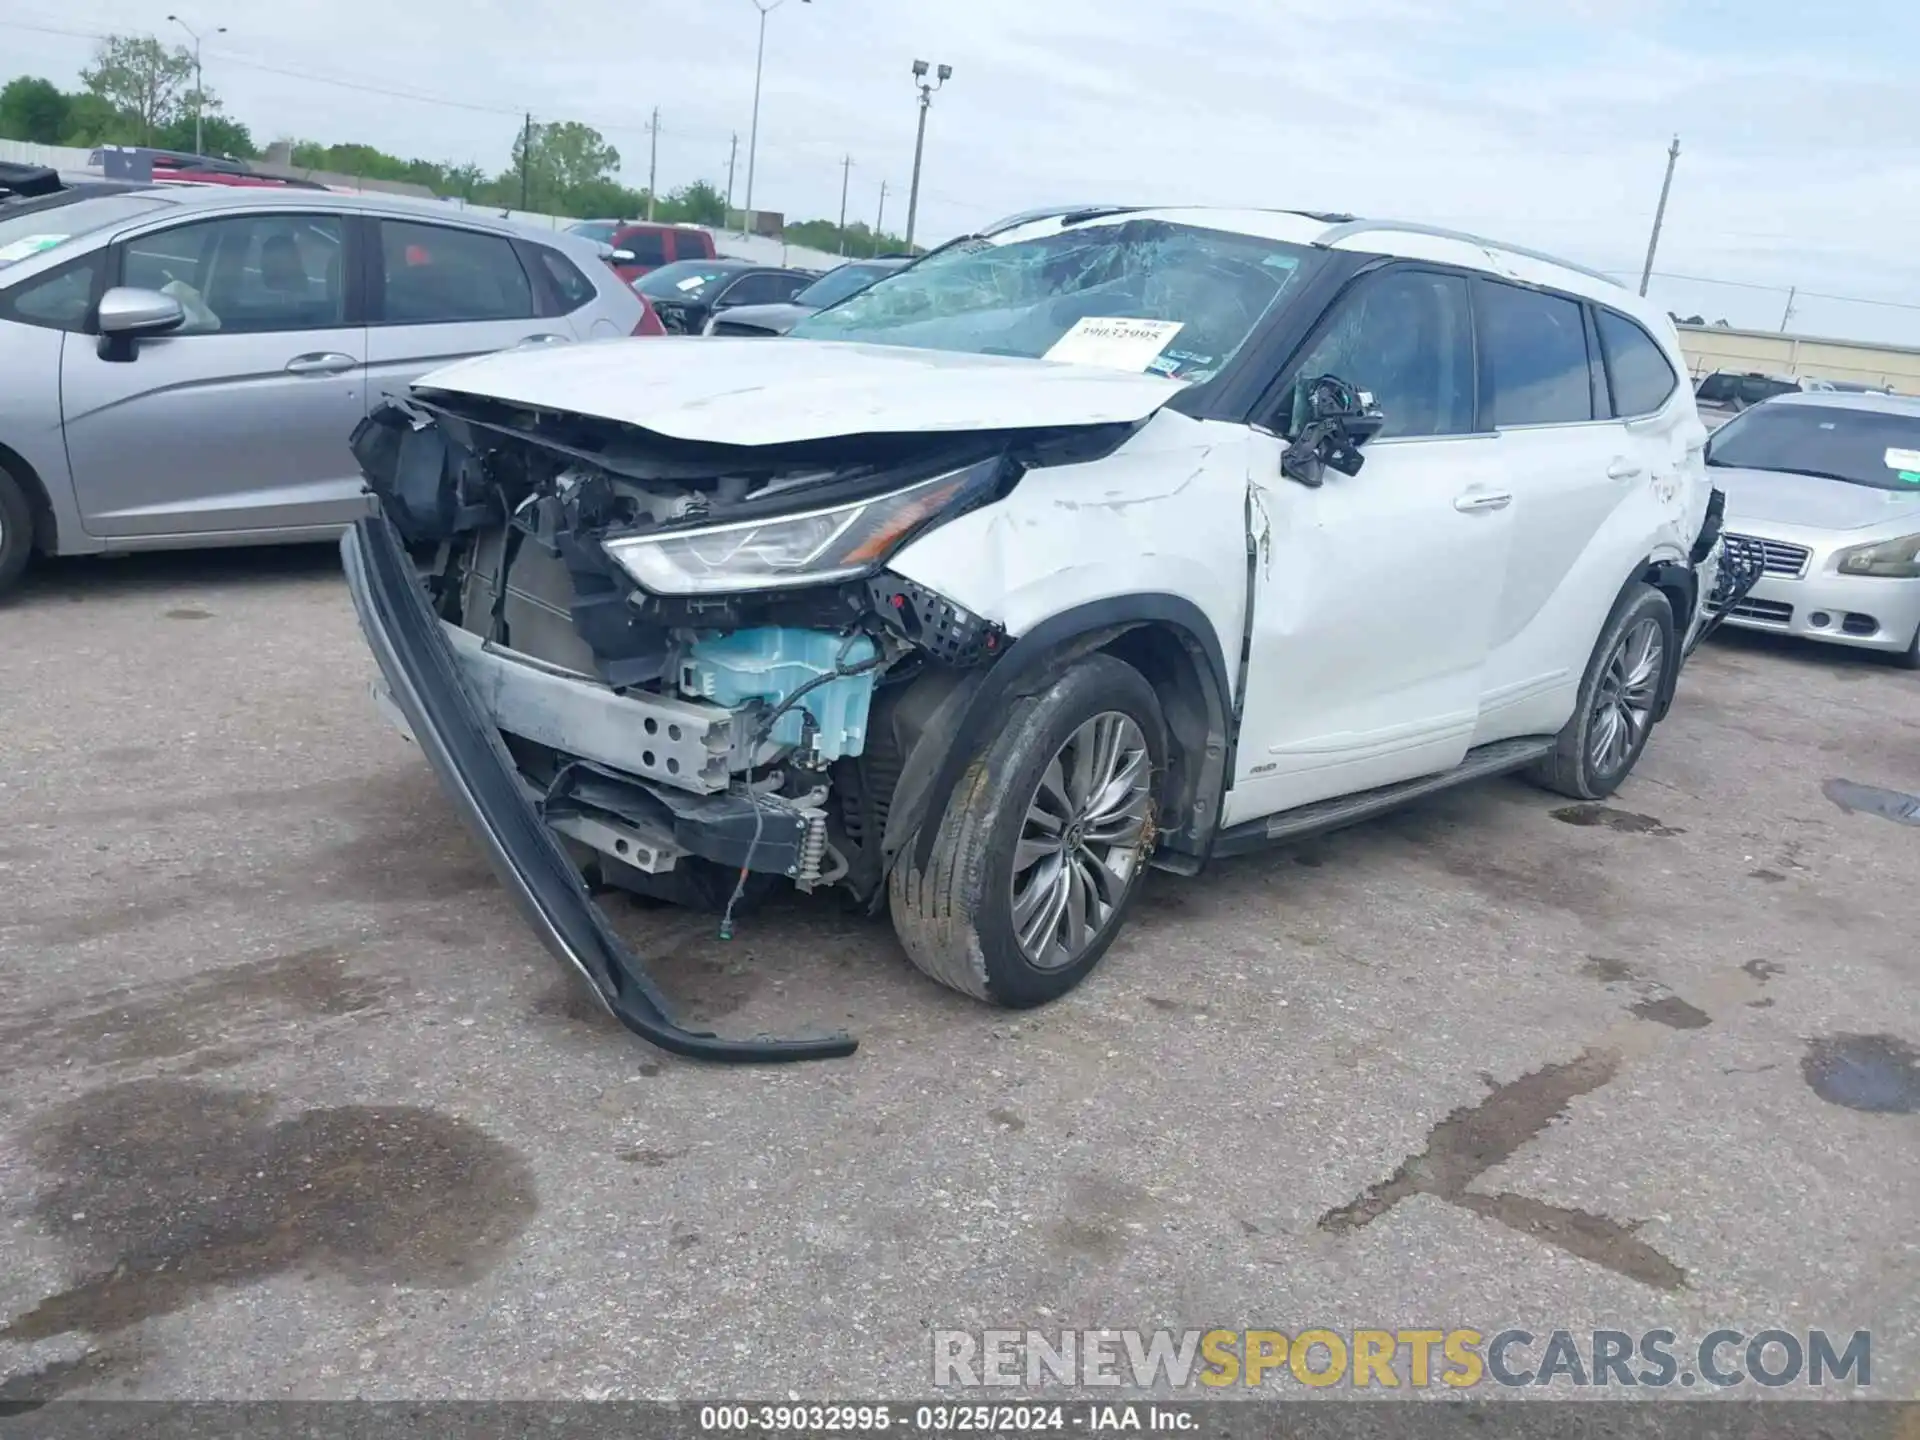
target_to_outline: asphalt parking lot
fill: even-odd
[[[662,1055],[595,1016],[518,919],[416,753],[370,705],[370,666],[329,550],[69,562],[44,568],[0,618],[0,1198],[0,1395],[342,1397],[926,1394],[934,1326],[1335,1327],[1871,1329],[1874,1395],[1920,1398],[1920,1094],[1907,1067],[1920,1035],[1920,827],[1829,799],[1832,780],[1920,792],[1920,679],[1870,659],[1736,636],[1700,652],[1636,776],[1609,807],[1581,810],[1513,781],[1479,786],[1305,846],[1156,882],[1100,974],[1063,1004],[1022,1016],[986,1010],[932,985],[898,955],[888,926],[797,899],[751,915],[722,943],[711,918],[612,902],[620,924],[692,1012],[733,1033],[849,1027],[864,1043],[853,1059],[784,1069],[716,1069]]]

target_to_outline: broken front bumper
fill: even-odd
[[[612,1014],[633,1031],[664,1050],[696,1058],[739,1063],[768,1063],[845,1056],[857,1047],[850,1035],[802,1039],[731,1039],[685,1028],[675,1021],[669,1003],[595,906],[576,867],[537,811],[504,744],[469,690],[448,642],[428,605],[398,534],[383,516],[361,519],[341,540],[344,569],[357,616],[385,681],[386,696],[477,838],[524,916],[550,950],[580,974]]]

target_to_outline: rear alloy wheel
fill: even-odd
[[[1158,786],[1166,768],[1166,728],[1152,687],[1136,670],[1106,655],[1079,660],[1046,691],[1015,702],[1005,726],[974,762],[949,801],[925,869],[913,868],[915,841],[910,839],[889,878],[890,908],[901,943],[916,966],[936,980],[982,1000],[1015,1008],[1037,1005],[1066,994],[1094,968],[1118,931],[1151,858]]]
[[[1663,593],[1650,586],[1637,583],[1617,609],[1598,641],[1579,691],[1575,713],[1557,738],[1555,750],[1528,769],[1529,780],[1574,799],[1597,800],[1612,794],[1631,772],[1650,736],[1667,676],[1676,658],[1676,634],[1671,608]]]

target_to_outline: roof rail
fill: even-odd
[[[1507,242],[1465,232],[1412,222],[1356,219],[1333,227],[1314,242],[1318,247],[1327,248],[1339,241],[1355,235],[1372,232],[1388,232],[1418,234],[1459,241],[1556,265],[1621,288],[1625,288],[1617,278],[1560,257]]]
[[[990,225],[979,228],[975,233],[980,236],[990,236],[1011,228],[1043,219],[1060,218],[1094,218],[1101,215],[1145,208],[1137,205],[1115,204],[1053,204],[1033,208],[1004,217]]]

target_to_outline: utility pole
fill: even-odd
[[[735,183],[735,169],[738,147],[738,132],[733,132],[731,138],[725,211],[723,218],[723,228],[732,229],[733,203]]]
[[[767,15],[781,4],[784,0],[752,0],[759,12],[759,26],[752,117],[750,129],[745,209],[752,212],[757,146],[757,134]]]
[[[883,179],[880,186],[878,211],[876,218],[873,240],[873,253],[878,256],[883,226],[885,205],[888,189],[888,183]]]
[[[529,204],[529,175],[532,121],[530,112],[526,112],[524,120],[521,153],[520,169],[521,189],[521,211],[527,211]]]
[[[849,153],[843,160],[843,182],[839,224],[839,254],[846,255],[847,249],[846,215],[851,162],[851,157]]]
[[[201,62],[201,50],[202,36],[177,15],[169,14],[168,20],[178,25],[189,34],[193,41],[193,59],[195,74],[194,114],[195,128],[195,154],[204,153],[203,125],[204,95],[204,80]],[[226,26],[215,27],[212,33],[216,35],[226,33]]]
[[[929,83],[926,79],[929,69],[928,62],[916,59],[912,66],[912,73],[920,95],[918,124],[911,182],[905,244],[907,252],[911,254],[917,218],[917,207],[927,119],[933,93],[951,77],[952,67],[945,64],[937,65],[935,82]]]
[[[1797,286],[1792,286],[1790,290],[1780,327],[1781,333],[1785,333],[1789,322],[1794,314],[1794,301],[1797,296]]]
[[[1679,137],[1675,135],[1668,153],[1666,171],[1654,220],[1639,290],[1639,294],[1644,297],[1648,290],[1658,242],[1662,227],[1675,167],[1680,152]]]
[[[650,222],[654,220],[657,189],[657,147],[659,128],[659,109],[657,105],[653,110],[649,126],[650,140],[649,181],[648,186],[646,219]]]

